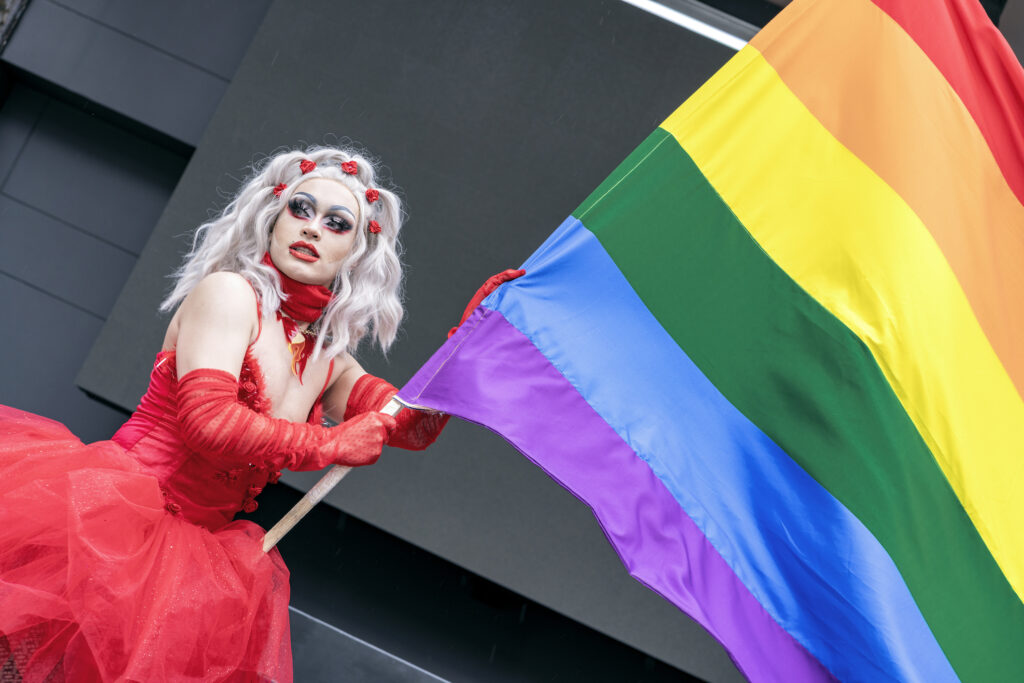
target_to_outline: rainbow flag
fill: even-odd
[[[1023,681],[1024,664],[1024,204],[1024,71],[975,0],[796,0],[650,135],[523,265],[528,274],[496,290],[399,394],[411,404],[440,409],[492,428],[589,505],[631,574],[683,610],[721,642],[750,680]]]

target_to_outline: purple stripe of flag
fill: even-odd
[[[560,484],[589,505],[630,574],[684,611],[722,643],[743,673],[752,680],[807,681],[833,680],[825,668],[776,623],[744,586],[659,479],[533,344],[498,312],[481,307],[421,369],[398,395],[408,403],[435,408],[494,429],[530,459],[532,452],[545,452],[542,468]],[[572,434],[572,442],[567,444],[565,434]]]

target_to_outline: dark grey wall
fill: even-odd
[[[1019,59],[1024,58],[1024,0],[1013,0],[1007,3],[1000,17],[999,28]]]
[[[435,3],[395,0],[366,3],[282,0],[272,5],[79,377],[81,385],[119,405],[136,404],[167,322],[153,313],[185,245],[183,235],[235,188],[243,167],[259,154],[299,142],[330,142],[337,135],[357,139],[387,162],[405,191],[410,217],[405,233],[409,311],[403,334],[388,363],[372,352],[361,357],[367,367],[400,385],[437,347],[478,284],[493,272],[522,262],[628,152],[731,55],[731,51],[616,0],[508,3],[493,1]],[[329,499],[333,505],[667,662],[712,680],[736,679],[738,674],[720,648],[687,618],[628,577],[587,509],[492,434],[467,424],[453,424],[438,444],[424,455],[392,451],[375,467],[352,474]],[[307,487],[313,478],[294,475],[288,481]]]
[[[0,335],[4,360],[0,365],[0,402],[59,419],[84,441],[107,438],[125,418],[123,411],[90,399],[74,387],[74,379],[183,170],[195,141],[204,129],[265,12],[270,0],[224,0],[213,5],[196,0],[164,0],[142,3],[131,0],[33,0],[3,53],[0,77],[4,99],[0,115]],[[129,344],[135,330],[127,330]]]
[[[85,441],[107,438],[124,419],[124,413],[90,399],[73,387],[73,380],[131,270],[144,243],[186,162],[182,157],[27,86],[16,83],[0,111],[0,318],[4,321],[2,344],[5,362],[0,365],[0,402],[61,420]]]
[[[32,0],[4,53],[4,61],[41,80],[56,86],[194,148],[219,102],[269,4],[269,0],[177,0],[173,3],[130,0]]]

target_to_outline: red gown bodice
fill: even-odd
[[[180,515],[194,524],[215,530],[230,522],[238,511],[252,512],[257,506],[255,498],[268,483],[276,483],[281,473],[267,466],[249,463],[247,467],[225,466],[212,456],[202,454],[189,449],[182,436],[178,418],[176,358],[174,350],[160,352],[157,356],[147,390],[135,412],[112,438],[145,469],[158,479],[170,512]],[[238,400],[257,413],[269,414],[271,407],[265,392],[265,385],[262,372],[250,346],[245,356],[239,377]],[[319,424],[322,418],[321,393],[307,417],[310,423]]]

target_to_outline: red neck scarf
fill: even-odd
[[[262,260],[263,264],[271,266],[278,275],[284,293],[286,297],[277,313],[277,319],[282,321],[285,336],[292,354],[292,371],[302,383],[302,374],[315,345],[312,339],[307,340],[307,336],[312,334],[307,329],[305,333],[299,330],[298,322],[312,323],[319,319],[334,293],[328,288],[320,285],[305,284],[291,278],[278,269],[267,251]]]

